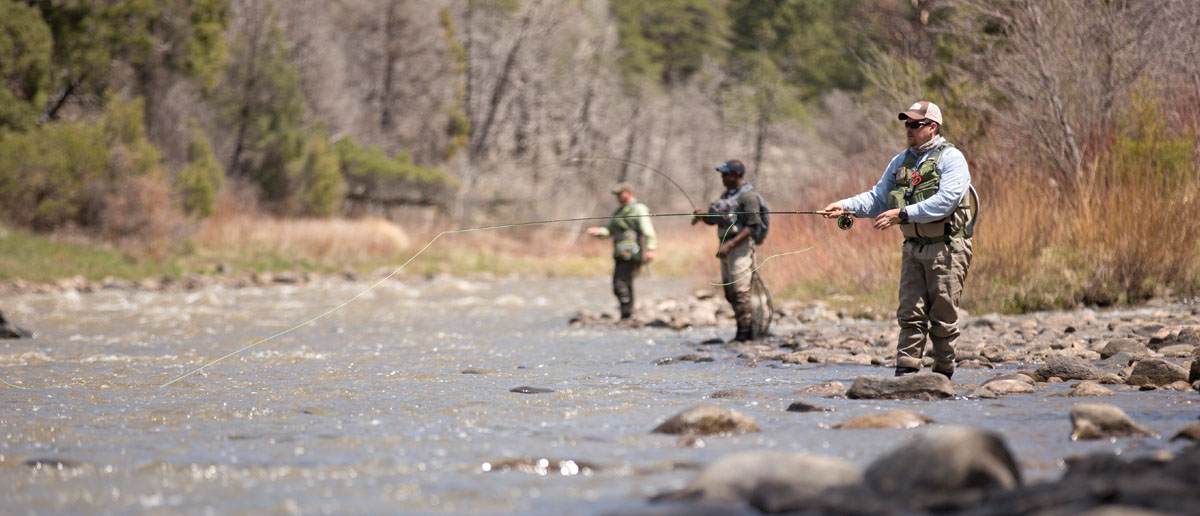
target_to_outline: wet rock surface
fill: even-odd
[[[849,399],[919,399],[924,400],[953,397],[956,393],[952,381],[939,373],[917,373],[899,377],[889,377],[861,376],[857,378],[846,394]]]
[[[966,370],[1018,366],[1027,368],[1028,381],[1014,377],[956,392],[953,381],[935,388],[936,379],[907,380],[898,384],[888,380],[895,364],[896,322],[883,314],[836,312],[819,303],[790,302],[777,305],[772,336],[749,343],[716,339],[694,342],[697,354],[660,358],[658,364],[719,360],[722,352],[752,364],[776,363],[792,365],[853,364],[882,366],[878,377],[866,381],[852,394],[834,385],[812,385],[796,393],[859,396],[863,399],[932,399],[963,395],[989,399],[1012,395],[1039,394],[1047,383],[1089,381],[1108,386],[1165,389],[1183,388],[1194,392],[1200,377],[1200,305],[1194,302],[1110,313],[1086,309],[1068,313],[1040,313],[1021,315],[964,315],[960,323],[963,333],[956,346],[956,368]],[[688,298],[640,303],[632,321],[624,321],[618,326],[649,326],[682,329],[709,326],[729,327],[729,338],[733,333],[732,313],[727,302],[714,292],[703,290]],[[572,326],[617,326],[615,313],[581,311],[570,319]],[[1077,392],[1079,396],[1105,395],[1089,385]],[[906,382],[927,384],[908,393]],[[928,356],[923,371],[928,371],[932,364]]]
[[[882,414],[872,414],[855,417],[843,423],[831,426],[831,428],[847,430],[858,429],[913,429],[931,422],[932,420],[926,416],[915,412],[904,410],[891,410]]]
[[[965,426],[947,426],[921,430],[872,461],[862,472],[838,458],[749,452],[726,455],[703,469],[687,487],[655,496],[651,510],[624,514],[689,514],[686,503],[703,503],[726,508],[729,514],[948,514],[985,516],[1019,514],[1091,514],[1095,515],[1194,514],[1200,497],[1196,479],[1200,478],[1200,446],[1186,447],[1177,454],[1130,458],[1109,454],[1097,454],[1067,458],[1065,472],[1059,480],[1025,484],[1017,461],[1001,434]]]
[[[798,487],[750,475],[733,475],[743,482],[719,502],[699,496],[691,499],[729,508],[730,513],[797,514],[1193,514],[1200,501],[1200,447],[1192,445],[1174,453],[1161,448],[1169,440],[1136,420],[1118,406],[1087,401],[1154,389],[1173,400],[1200,402],[1200,362],[1194,342],[1200,306],[1177,306],[1111,313],[1084,310],[1067,314],[965,316],[956,359],[958,369],[1018,368],[974,384],[928,372],[931,362],[927,356],[921,374],[893,377],[896,325],[889,320],[826,318],[755,342],[695,344],[718,357],[722,351],[751,366],[775,363],[797,367],[839,363],[879,365],[878,373],[858,377],[850,388],[839,382],[812,383],[792,392],[806,399],[790,402],[786,409],[800,419],[828,417],[808,396],[876,400],[880,403],[957,403],[956,399],[993,399],[1007,396],[1083,398],[1061,414],[1071,425],[1070,439],[1082,442],[1103,440],[1126,441],[1134,451],[1158,442],[1159,451],[1149,456],[1100,454],[1061,458],[1067,465],[1060,479],[1024,485],[1018,461],[1000,434],[964,427],[945,427],[914,411],[894,410],[817,425],[836,431],[875,429],[894,440],[897,432],[915,435],[912,441],[897,440],[896,449],[873,460],[860,481],[823,487]],[[1200,422],[1165,434],[1181,444],[1200,439]]]
[[[714,405],[700,405],[686,410],[672,417],[652,430],[652,433],[710,435],[737,435],[761,431],[759,425],[751,418],[733,409]]]
[[[1088,403],[1076,405],[1070,412],[1072,431],[1070,436],[1072,440],[1084,440],[1143,436],[1157,437],[1157,434],[1132,420],[1124,411],[1113,405]]]
[[[774,513],[781,507],[794,504],[796,500],[816,496],[827,489],[839,486],[853,485],[861,481],[862,473],[857,466],[839,458],[816,455],[782,454],[769,452],[740,452],[724,456],[700,471],[693,481],[685,488],[655,496],[654,501],[667,501],[690,500],[721,503],[746,502],[760,509],[765,508]]]

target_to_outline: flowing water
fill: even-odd
[[[1063,456],[1094,452],[1145,454],[1174,447],[1166,438],[1070,443],[1067,413],[1077,399],[1046,396],[1047,391],[992,400],[863,401],[792,394],[804,386],[831,380],[848,384],[860,374],[889,374],[889,369],[868,366],[751,364],[701,340],[732,335],[733,328],[705,328],[681,333],[665,329],[571,328],[566,319],[577,310],[615,307],[607,278],[470,281],[443,278],[424,281],[391,281],[331,315],[165,387],[159,387],[213,359],[305,321],[359,294],[368,284],[336,282],[262,289],[213,287],[191,292],[106,291],[0,297],[0,308],[11,319],[38,332],[36,339],[0,341],[0,377],[27,389],[0,386],[0,512],[8,514],[601,514],[645,507],[647,496],[684,486],[702,466],[729,452],[761,449],[835,455],[865,466],[912,432],[896,430],[833,430],[826,427],[857,415],[900,408],[918,411],[943,424],[969,424],[1003,433],[1029,480],[1058,477]],[[736,437],[707,437],[701,449],[676,446],[676,437],[649,433],[663,420],[700,402],[729,406],[754,418],[764,431]],[[1197,397],[1174,392],[1120,392],[1101,401],[1118,405],[1143,424],[1168,436],[1197,417]],[[638,283],[641,299],[687,295],[692,285],[667,278],[649,278]],[[837,411],[801,414],[784,410],[801,398]],[[654,365],[657,359],[691,353],[712,357],[714,361]],[[980,382],[1000,371],[959,371],[959,386]],[[710,399],[712,392],[744,388],[747,397]],[[534,394],[509,392],[521,385],[554,391]]]

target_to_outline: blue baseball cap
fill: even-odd
[[[718,166],[715,170],[723,174],[728,173],[732,173],[740,175],[745,175],[745,166],[738,160],[729,160]]]

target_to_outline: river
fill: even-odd
[[[299,286],[160,292],[109,290],[93,293],[24,294],[0,297],[4,314],[39,333],[34,339],[0,341],[0,377],[22,388],[0,387],[0,490],[5,514],[598,514],[636,509],[651,495],[684,486],[700,467],[730,452],[761,449],[834,455],[865,466],[910,433],[902,430],[831,430],[827,426],[863,414],[899,408],[921,412],[939,423],[971,424],[1004,434],[1028,481],[1057,479],[1066,456],[1096,452],[1147,454],[1176,448],[1164,438],[1071,443],[1067,413],[1077,399],[1036,394],[942,401],[867,401],[794,395],[797,389],[827,380],[850,384],[859,374],[890,374],[887,368],[851,365],[753,363],[698,343],[708,338],[732,336],[733,328],[703,328],[681,332],[658,328],[573,328],[566,321],[577,310],[615,307],[607,278],[468,281],[438,278],[388,282],[323,318],[166,386],[161,386],[214,359],[318,316],[362,292],[370,284],[330,280]],[[705,447],[678,447],[676,437],[649,433],[660,422],[700,402],[732,407],[754,418],[764,431],[735,437],[705,437]],[[1165,436],[1196,419],[1197,397],[1162,391],[1132,391],[1104,399]],[[638,283],[642,299],[688,295],[694,284],[657,276]],[[836,411],[804,414],[785,411],[790,403],[803,398]],[[1004,370],[960,370],[958,384],[976,384]],[[654,365],[658,359],[692,352],[714,360]],[[750,395],[711,400],[710,393],[744,388]],[[535,394],[510,392],[520,385],[553,390]],[[887,323],[848,320],[824,325]]]

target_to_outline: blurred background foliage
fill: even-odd
[[[1124,2],[1049,0],[588,0],[526,0],[302,2],[259,0],[0,0],[0,218],[3,253],[66,242],[116,250],[131,261],[194,260],[206,245],[237,246],[245,221],[328,221],[331,229],[348,220],[390,221],[402,234],[427,235],[443,229],[525,220],[605,215],[611,207],[608,185],[628,180],[655,212],[691,211],[691,200],[715,197],[721,188],[711,170],[715,163],[737,157],[748,164],[751,180],[775,209],[812,209],[868,188],[904,141],[895,113],[920,98],[937,102],[946,114],[944,134],[966,154],[983,201],[967,307],[1011,311],[1135,302],[1162,295],[1194,295],[1200,287],[1200,236],[1197,168],[1200,107],[1200,9],[1190,0]],[[898,236],[865,231],[830,232],[823,221],[781,217],[764,251],[781,252],[816,245],[810,253],[775,261],[764,270],[774,289],[792,297],[849,294],[856,304],[886,307],[893,303]],[[579,227],[548,227],[516,233],[512,253],[555,261],[595,249],[578,241]],[[678,271],[708,271],[710,259],[688,227],[664,221]],[[389,263],[400,244],[387,244],[363,264]],[[4,278],[45,275],[17,264],[0,274]],[[253,237],[282,239],[283,229]],[[688,197],[654,171],[672,177]]]

